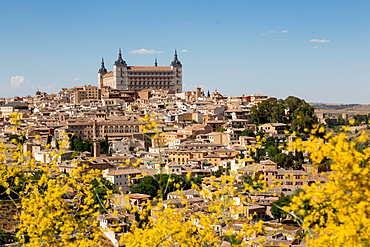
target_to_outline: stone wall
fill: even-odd
[[[20,200],[16,200],[15,203],[13,201],[9,200],[0,200],[0,228],[10,231],[14,231],[18,224],[18,220],[15,220],[14,217],[19,214],[18,213],[17,205],[20,206]]]

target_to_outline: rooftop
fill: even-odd
[[[159,67],[153,66],[155,67],[151,66],[130,66],[129,65],[128,70],[135,71],[172,71],[172,68],[168,66],[169,67]]]

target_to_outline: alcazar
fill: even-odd
[[[155,59],[154,66],[128,66],[125,60],[122,57],[121,50],[120,48],[117,60],[114,62],[113,71],[107,71],[104,64],[104,60],[102,58],[101,67],[98,72],[98,85],[100,89],[105,86],[108,86],[114,89],[133,91],[139,91],[145,89],[160,89],[173,91],[177,93],[182,91],[182,64],[178,59],[176,49],[175,51],[174,58],[170,65],[171,66],[157,66],[157,60]]]

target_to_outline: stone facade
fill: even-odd
[[[68,123],[65,128],[57,131],[59,135],[58,137],[61,138],[62,133],[70,133],[82,139],[95,140],[100,139],[104,139],[106,135],[111,140],[116,138],[121,139],[124,137],[131,136],[134,134],[141,134],[142,132],[140,126],[145,124],[143,122],[137,121],[131,120],[133,121],[109,121],[99,122],[95,121],[83,122]]]
[[[159,89],[170,90],[178,93],[182,92],[182,65],[177,56],[177,52],[175,51],[174,59],[169,66],[158,66],[156,61],[154,66],[128,66],[126,62],[122,58],[121,49],[118,55],[118,57],[113,66],[113,71],[108,72],[104,64],[103,59],[102,61],[101,67],[98,72],[98,84],[99,88],[106,86],[116,89],[128,91],[139,91],[147,89]]]
[[[73,100],[72,102],[75,104],[79,104],[81,102],[85,100],[96,100],[94,101],[100,100],[100,90],[98,87],[89,85],[80,87],[74,87],[74,92],[72,96]]]

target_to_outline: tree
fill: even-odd
[[[5,231],[1,228],[0,229],[0,245],[3,245],[7,243],[8,237]]]
[[[291,130],[303,133],[305,129],[311,129],[313,124],[318,123],[317,118],[314,113],[314,108],[303,100],[293,96],[289,96],[284,100],[280,99],[276,101],[272,102],[268,101],[263,101],[255,105],[251,109],[251,117],[253,121],[257,124],[272,123],[277,122],[286,123],[291,125]]]
[[[207,176],[198,176],[196,177],[191,177],[189,182],[188,180],[187,183],[188,184],[194,185],[192,184],[199,186],[201,186],[202,182],[202,179]]]
[[[54,141],[56,149],[59,149],[60,147],[60,140],[54,139]]]
[[[10,134],[9,141],[14,143],[17,144],[22,144],[27,140],[26,136],[22,135],[12,134],[11,136]]]
[[[91,152],[92,150],[92,143],[87,139],[83,140],[80,138],[75,136],[75,135],[70,134],[68,135],[69,139],[69,150],[72,150],[80,152],[84,152],[86,151]],[[59,149],[59,145],[58,143],[58,147]]]
[[[82,148],[81,152],[82,150],[85,151],[90,151],[91,153],[93,144],[87,139],[86,139],[82,141]]]
[[[251,154],[250,154],[252,158],[255,162],[259,162],[264,159],[264,158],[266,155],[266,150],[263,148],[257,148],[256,147],[255,152],[251,152]]]
[[[271,212],[274,218],[279,220],[279,222],[287,216],[288,214],[284,209],[283,211],[283,207],[289,206],[291,202],[292,201],[291,196],[285,196],[283,197],[282,197],[278,200],[277,201],[272,203],[271,206]]]
[[[222,171],[219,169],[212,174],[216,177],[221,177],[222,175]]]
[[[370,232],[367,230],[370,225],[370,201],[367,199],[370,192],[370,166],[368,156],[370,149],[366,148],[360,151],[356,148],[356,142],[365,143],[369,137],[364,133],[354,141],[350,141],[345,132],[333,137],[326,136],[325,139],[312,135],[309,141],[303,143],[298,140],[292,147],[310,154],[310,158],[313,165],[317,166],[327,159],[331,160],[331,170],[333,171],[329,177],[329,181],[325,183],[316,182],[311,184],[305,188],[305,193],[300,193],[299,196],[293,198],[290,206],[285,208],[285,212],[299,212],[303,219],[302,225],[309,236],[316,236],[309,238],[309,244],[313,246],[369,246],[370,242]]]
[[[156,174],[153,176],[146,176],[140,179],[140,183],[135,187],[133,189],[132,193],[140,193],[136,191],[142,190],[142,191],[146,190],[151,192],[150,196],[164,198],[168,195],[167,194],[176,190],[180,188],[187,189],[191,187],[191,181],[183,179],[181,176],[174,174]]]
[[[140,183],[139,184],[151,185],[152,186],[155,188],[157,193],[158,193],[160,186],[158,182],[154,176],[146,176],[140,179]],[[158,195],[156,194],[154,197],[155,197]]]
[[[44,172],[40,170],[36,170],[32,172],[30,172],[18,171],[11,176],[7,178],[6,183],[7,186],[0,184],[0,198],[3,199],[18,199],[21,197],[22,193],[25,189],[26,185],[30,183],[38,183],[38,182],[41,178],[43,173]],[[45,190],[45,186],[41,187],[40,185],[40,191],[44,191]],[[6,192],[8,188],[9,190],[10,191]]]
[[[186,182],[181,176],[174,174],[157,174],[153,176],[158,183],[159,187],[159,192],[158,196],[162,197],[160,198],[164,198],[166,197],[168,193],[172,192],[180,188],[186,189],[190,188],[191,185],[186,183]]]
[[[263,142],[265,150],[265,151],[269,156],[270,158],[273,157],[279,153],[280,153],[280,150],[278,148],[279,144],[279,140],[275,138],[271,137],[269,137]]]
[[[311,129],[313,125],[318,123],[317,117],[315,116],[314,112],[314,108],[303,100],[293,96],[290,96],[285,99],[287,110],[288,108],[287,114],[287,118],[291,125],[292,130],[300,133],[304,132],[304,129]]]
[[[150,195],[152,198],[157,197],[158,193],[158,191],[156,187],[150,184],[148,184],[140,183],[132,189],[131,193],[137,193]]]
[[[93,246],[100,245],[100,240],[101,232],[98,226],[97,218],[98,214],[94,204],[92,187],[88,183],[101,176],[100,172],[96,170],[86,170],[87,167],[83,165],[75,168],[69,175],[59,172],[58,158],[66,148],[65,142],[62,142],[61,151],[56,151],[52,154],[54,158],[50,159],[50,163],[36,162],[32,156],[24,154],[22,150],[22,143],[19,142],[15,148],[11,147],[4,147],[0,150],[1,156],[10,153],[14,154],[4,159],[0,159],[0,187],[4,190],[4,195],[14,202],[19,209],[17,218],[20,222],[17,226],[18,231],[16,234],[17,239],[23,244],[27,242],[26,246],[71,246],[71,243],[76,243],[76,246]],[[65,200],[64,195],[72,190],[75,195],[71,203]],[[105,205],[107,198],[102,198]],[[17,203],[14,199],[19,199]]]
[[[292,160],[291,156],[284,153],[280,153],[271,158],[272,161],[276,163],[280,166],[285,169],[293,168],[294,164],[293,160]]]
[[[253,130],[251,129],[245,129],[241,132],[243,133],[239,136],[244,136],[255,137],[256,136]]]
[[[79,151],[74,151],[70,157],[69,156],[68,160],[72,160],[76,157],[80,155],[82,153]]]
[[[109,143],[108,136],[106,135],[104,140],[97,140],[94,142],[99,142],[100,144],[100,153],[105,154],[109,154],[110,152],[110,147]]]
[[[355,124],[358,125],[364,123],[368,123],[369,119],[369,115],[365,115],[357,114],[353,116],[353,119],[355,119]]]
[[[281,99],[280,99],[276,101],[275,101],[270,104],[271,106],[270,108],[271,112],[269,118],[269,122],[274,123],[285,123],[289,122],[287,120],[286,112],[285,114],[286,105],[285,101]]]
[[[92,187],[94,204],[98,207],[99,212],[102,213],[106,211],[107,209],[105,205],[106,199],[105,199],[108,194],[113,193],[118,193],[118,190],[116,189],[114,184],[110,181],[102,177],[98,177],[100,178],[96,178],[89,183],[94,187]]]
[[[271,105],[269,101],[263,101],[251,107],[251,117],[253,121],[257,124],[263,124],[269,122],[271,109]]]
[[[257,179],[255,179],[250,175],[246,173],[242,175],[242,180],[245,185],[248,185],[243,187],[249,191],[250,187],[251,188],[253,192],[253,190],[263,189],[264,185],[263,183],[259,183],[261,182]]]
[[[67,149],[71,150],[75,150],[74,141],[75,137],[76,138],[74,134],[68,134],[67,137],[68,135],[69,144],[69,148]]]

